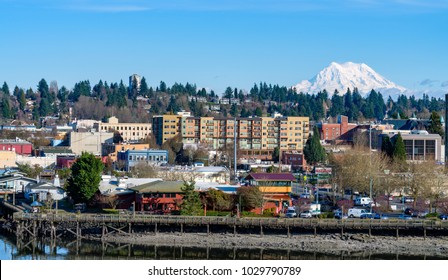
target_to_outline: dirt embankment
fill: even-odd
[[[244,235],[220,234],[190,233],[170,233],[156,234],[151,233],[149,234],[135,234],[131,235],[115,234],[106,236],[104,241],[123,244],[124,243],[148,245],[187,246],[212,247],[233,248],[231,247],[250,248],[266,248],[287,249],[300,251],[315,252],[338,254],[342,252],[357,252],[368,251],[373,253],[396,254],[423,255],[443,257],[448,257],[448,237],[428,237],[425,239],[422,237],[402,237],[398,238],[390,236],[370,236],[367,234],[340,234],[312,235],[295,235],[291,237],[275,235]]]

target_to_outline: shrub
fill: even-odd
[[[231,214],[231,212],[225,211],[207,211],[206,214],[208,216],[230,216]]]
[[[102,209],[103,212],[107,214],[119,214],[119,210],[117,209],[111,209],[106,208]]]

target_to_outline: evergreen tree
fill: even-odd
[[[6,82],[5,81],[1,89],[5,95],[9,96],[10,94],[9,88]]]
[[[339,95],[337,90],[336,89],[331,99],[331,104],[330,113],[329,111],[330,116],[335,117],[339,115],[344,114],[344,101],[343,97]]]
[[[89,153],[83,152],[81,156],[73,165],[71,169],[71,175],[67,182],[67,189],[68,193],[76,203],[88,202],[94,195],[98,191],[101,178],[101,174],[103,170],[104,166],[100,159],[96,158],[93,154]]]
[[[428,127],[428,132],[434,134],[438,134],[442,137],[444,137],[444,131],[442,125],[440,116],[438,113],[433,111],[431,114],[430,119],[430,123]]]
[[[402,138],[401,133],[398,133],[394,144],[393,155],[394,161],[399,163],[401,162],[405,162],[406,160],[406,152],[404,142]]]
[[[44,98],[42,98],[39,105],[39,110],[38,112],[41,117],[49,116],[52,111],[48,99]]]
[[[275,147],[273,151],[272,158],[272,159],[274,162],[278,162],[280,158],[280,152],[279,147]]]
[[[139,94],[143,96],[148,97],[149,93],[149,90],[145,77],[142,77],[140,85],[140,89]]]
[[[26,102],[25,93],[23,89],[20,89],[18,94],[17,99],[19,103],[19,107],[21,111],[25,110],[26,106]]]
[[[195,189],[195,182],[193,181],[189,181],[191,182],[184,181],[184,185],[181,188],[181,189],[183,193],[183,197],[181,207],[181,215],[194,216],[198,216],[202,214],[202,205],[199,194]]]
[[[236,104],[232,104],[230,111],[230,114],[234,117],[238,117],[238,106]]]
[[[254,112],[254,115],[258,117],[262,117],[262,113],[263,115],[261,108],[257,107]]]
[[[39,82],[38,86],[38,90],[42,99],[48,99],[48,103],[50,104],[53,103],[54,99],[53,99],[51,94],[50,94],[48,85],[45,79],[41,79]]]
[[[12,117],[12,115],[11,108],[9,102],[9,98],[7,97],[3,97],[2,100],[1,104],[2,114],[3,118],[8,119]]]
[[[167,92],[167,87],[165,82],[161,81],[160,83],[159,90],[161,92]]]
[[[233,91],[231,87],[227,87],[223,96],[225,98],[229,99],[229,100],[231,99],[233,95]]]
[[[391,158],[393,157],[394,149],[393,145],[389,137],[388,136],[384,136],[382,139],[381,151],[386,154],[389,158]]]
[[[319,131],[318,130],[317,126],[315,126],[313,130],[313,135],[310,135],[308,139],[304,148],[304,155],[306,160],[310,165],[314,165],[317,163],[321,163],[325,161],[326,159],[326,154],[325,150],[320,143]]]

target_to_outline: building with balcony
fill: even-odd
[[[276,148],[282,151],[302,151],[304,147],[309,131],[309,117],[284,117],[280,115],[269,117],[239,118],[200,117],[168,115],[158,116],[153,119],[153,129],[159,146],[167,140],[180,134],[184,144],[193,145],[201,145],[211,150],[229,149],[233,151],[235,138],[237,142],[238,158],[268,160],[272,160],[273,153]],[[176,129],[176,124],[180,125]]]

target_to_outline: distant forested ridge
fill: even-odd
[[[0,124],[21,123],[43,125],[43,120],[49,117],[61,124],[69,122],[70,118],[104,120],[111,116],[116,116],[122,122],[149,122],[152,115],[176,113],[182,110],[189,111],[195,116],[209,116],[238,117],[261,116],[277,112],[287,116],[309,116],[310,120],[319,121],[330,118],[334,118],[340,114],[348,116],[349,121],[380,120],[385,117],[405,119],[414,116],[428,119],[433,111],[443,115],[444,100],[426,95],[419,99],[413,96],[400,95],[395,101],[389,96],[385,97],[379,92],[373,90],[366,96],[362,97],[357,88],[349,89],[343,94],[336,91],[331,95],[325,90],[316,94],[299,93],[286,86],[273,85],[263,82],[255,83],[248,91],[228,86],[224,92],[217,94],[212,90],[197,87],[195,83],[175,83],[170,86],[162,81],[155,86],[149,86],[144,76],[138,88],[134,82],[131,88],[122,81],[116,82],[100,81],[94,84],[87,80],[78,82],[70,88],[63,86],[59,87],[57,81],[51,81],[49,85],[45,79],[38,80],[36,88],[23,89],[16,86],[11,89],[5,80],[0,90]]]

